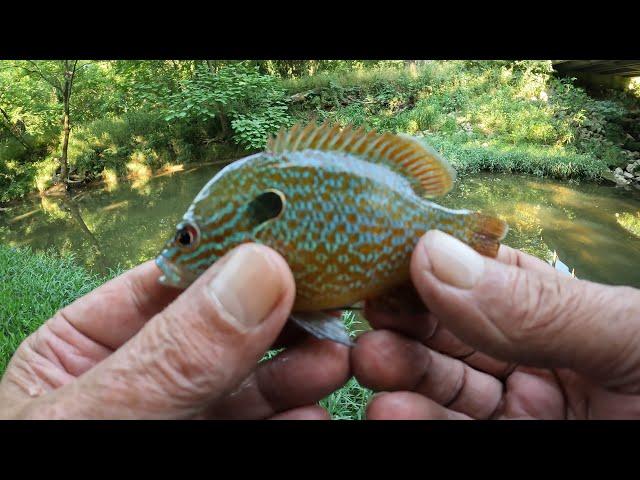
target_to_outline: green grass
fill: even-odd
[[[351,377],[343,387],[331,394],[319,403],[326,409],[334,420],[361,420],[365,419],[366,407],[372,394],[371,390],[365,388],[360,385],[355,378]]]
[[[601,179],[601,175],[607,168],[607,162],[600,158],[559,148],[555,149],[537,145],[508,145],[498,141],[484,142],[479,141],[457,142],[449,138],[432,134],[426,134],[424,139],[443,154],[452,164],[458,173],[464,174],[484,171],[506,173],[522,173],[558,179],[578,178],[597,181]]]
[[[608,168],[623,164],[625,160],[622,147],[625,141],[621,123],[626,111],[640,106],[637,98],[619,92],[602,99],[595,99],[571,83],[551,75],[550,62],[482,62],[448,61],[444,62],[429,62],[414,75],[404,69],[373,69],[360,71],[328,73],[288,80],[283,83],[290,93],[306,93],[305,100],[292,107],[293,116],[304,121],[313,118],[385,131],[423,136],[449,159],[460,173],[482,171],[527,173],[560,179],[579,178],[598,181]]]
[[[58,310],[91,291],[119,272],[114,271],[108,276],[102,277],[90,274],[87,270],[77,264],[73,256],[60,257],[52,252],[44,253],[35,253],[28,248],[16,248],[0,245],[0,378],[4,372],[11,357],[22,341],[38,328]],[[371,391],[362,388],[353,377],[347,384],[320,402],[329,412],[334,419],[362,419]],[[353,337],[360,331],[355,315],[345,312],[345,323]],[[267,352],[265,359],[275,356],[279,351]]]
[[[105,279],[89,273],[77,264],[72,256],[62,257],[52,254],[33,253],[29,248],[17,249],[0,245],[0,375],[3,374],[9,360],[21,342],[59,309],[103,283]]]
[[[344,386],[330,394],[318,403],[326,409],[334,420],[362,420],[365,418],[366,406],[373,392],[370,390],[361,386],[353,376]],[[354,338],[364,330],[357,317],[352,311],[345,311],[343,315],[343,320],[351,338]],[[261,361],[265,361],[275,357],[285,349],[269,350]]]
[[[329,413],[334,420],[362,420],[365,418],[366,406],[373,392],[361,386],[353,376],[345,385],[325,398],[320,403]],[[351,311],[345,311],[343,315],[344,323],[352,338],[354,338],[364,330],[364,327],[360,324],[356,315]]]

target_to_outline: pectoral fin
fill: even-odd
[[[298,312],[290,316],[290,320],[303,329],[318,339],[328,339],[350,347],[354,346],[354,343],[352,342],[341,317],[336,317],[326,312]]]

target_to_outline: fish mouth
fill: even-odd
[[[167,260],[164,255],[161,254],[156,257],[155,262],[162,272],[164,274],[158,278],[159,284],[172,287],[185,289],[195,280],[195,276],[194,276]]]

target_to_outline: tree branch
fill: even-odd
[[[14,129],[12,127],[12,123],[10,118],[5,110],[0,106],[0,111],[5,119],[6,123],[5,127],[14,138],[20,142],[27,151],[30,151],[31,149],[22,138],[22,136],[15,133]]]
[[[79,60],[75,60],[73,66],[73,68],[71,74],[69,88],[68,97],[70,101],[71,96],[71,92],[72,90],[73,84],[75,77],[76,68],[78,61]]]
[[[22,66],[20,67],[28,72],[33,74],[34,73],[38,74],[40,77],[50,85],[55,88],[62,93],[62,86],[58,80],[54,78],[50,78],[43,73],[38,66],[33,60],[27,60],[35,69],[35,71],[27,69],[26,67]]]

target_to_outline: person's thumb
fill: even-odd
[[[484,352],[501,359],[533,366],[555,368],[570,368],[611,389],[627,392],[640,392],[640,291],[629,287],[612,287],[572,278],[551,268],[510,265],[481,255],[460,241],[439,231],[431,231],[425,234],[414,251],[411,267],[412,281],[426,305],[444,325],[462,340]]]
[[[98,418],[182,418],[191,416],[226,394],[230,393],[246,378],[275,340],[287,320],[295,295],[295,286],[292,274],[284,259],[269,248],[255,244],[245,244],[232,251],[208,270],[163,311],[151,319],[138,334],[107,359],[72,384],[73,390],[82,397],[82,402],[64,387],[53,393],[57,398],[48,400],[59,408],[60,416]]]

